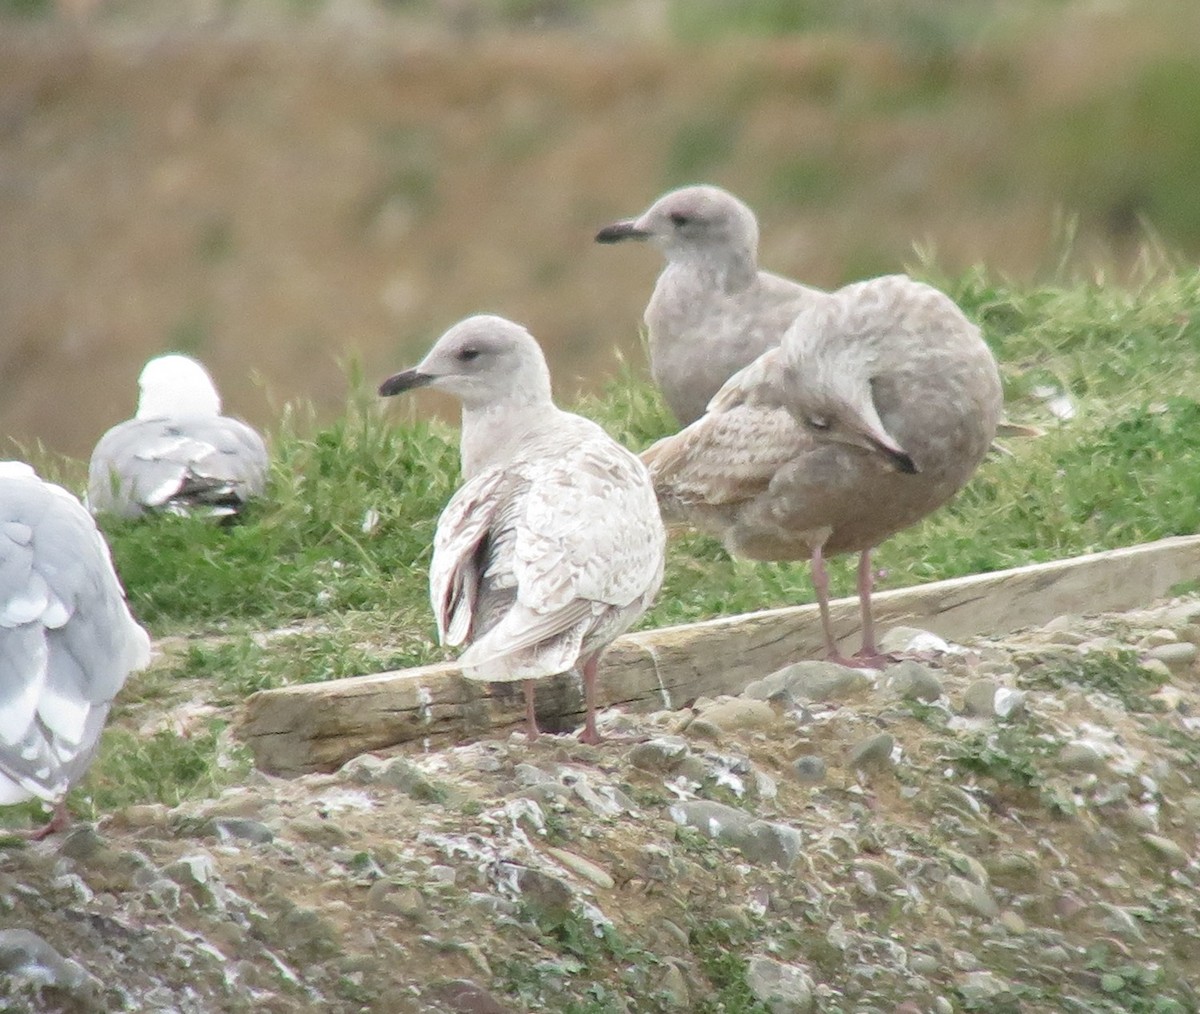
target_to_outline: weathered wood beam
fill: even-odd
[[[519,727],[524,713],[519,684],[489,686],[464,680],[455,665],[445,664],[263,691],[248,698],[238,730],[262,770],[283,775],[332,770],[359,753],[413,741],[440,744]],[[1124,610],[1147,605],[1179,583],[1200,578],[1200,536],[1188,536],[1063,560],[878,593],[873,602],[879,628],[901,624],[917,626],[951,639],[996,635],[1047,622],[1059,614]],[[821,656],[823,643],[817,606],[804,605],[642,632],[620,638],[604,656],[598,687],[600,707],[620,706],[635,711],[680,706],[697,697],[738,692],[746,683],[797,659]],[[582,719],[582,704],[575,680],[567,675],[538,684],[539,720],[547,731],[575,727]],[[832,618],[839,637],[853,647],[860,628],[857,600],[841,599],[832,603]]]

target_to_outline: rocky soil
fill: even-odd
[[[431,752],[358,757],[335,774],[281,780],[258,774],[218,798],[174,807],[136,805],[37,845],[3,842],[0,861],[0,1008],[11,1010],[514,1012],[694,1011],[709,1012],[1196,1011],[1200,1002],[1200,787],[1196,780],[1200,743],[1200,599],[1188,598],[1121,615],[1062,617],[1042,629],[958,647],[912,631],[891,630],[887,643],[911,656],[877,674],[806,661],[764,678],[736,697],[698,701],[685,711],[606,716],[601,747],[547,734],[531,745],[520,734]]]

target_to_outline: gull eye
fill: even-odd
[[[479,356],[480,352],[478,348],[468,346],[462,349],[458,352],[457,357],[460,361],[469,362],[475,359]]]
[[[677,212],[669,214],[669,218],[673,225],[677,227],[682,227],[688,224],[692,221],[691,217],[682,213]]]
[[[831,427],[828,419],[818,416],[810,416],[805,420],[810,429],[821,431],[827,430]]]

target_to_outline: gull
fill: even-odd
[[[727,191],[708,184],[674,190],[657,199],[640,217],[619,221],[601,229],[594,239],[603,244],[632,239],[652,241],[661,247],[667,260],[643,316],[647,327],[652,377],[681,426],[692,423],[702,415],[710,399],[733,374],[779,343],[797,314],[820,298],[821,291],[757,268],[758,223],[751,209]]]
[[[131,616],[107,546],[87,510],[66,490],[40,479],[31,467],[21,462],[0,462],[0,806],[37,797],[55,806],[49,824],[27,836],[38,839],[68,826],[65,794],[89,768],[114,697],[131,671],[143,668],[150,660],[150,638]]]
[[[667,261],[645,311],[652,377],[679,423],[686,426],[702,416],[711,398],[731,376],[777,344],[800,312],[819,303],[826,292],[757,268],[758,222],[750,208],[729,192],[711,185],[693,185],[666,193],[639,217],[616,222],[599,230],[595,241],[609,244],[631,239],[651,241],[662,247]],[[1000,418],[997,434],[1010,437],[1042,437],[1041,429]],[[998,443],[991,450],[1003,454],[1012,453]]]
[[[830,624],[825,556],[847,552],[859,552],[858,585],[862,618],[862,645],[857,662],[879,665],[871,609],[871,548],[945,504],[965,485],[988,451],[1002,409],[1001,385],[995,360],[976,328],[944,293],[901,274],[855,283],[817,298],[791,325],[781,343],[732,377],[713,398],[705,415],[678,433],[660,440],[643,453],[667,522],[686,522],[721,539],[730,554],[756,560],[810,560],[828,655],[844,663]]]
[[[524,681],[528,738],[537,738],[533,680],[581,668],[587,710],[581,741],[599,743],[594,717],[597,664],[604,648],[643,614],[661,586],[666,535],[648,472],[642,462],[591,421],[559,409],[552,402],[550,377],[541,348],[525,328],[495,315],[468,316],[445,333],[417,366],[384,380],[379,391],[385,397],[426,385],[452,394],[462,401],[461,457],[463,482],[438,519],[430,571],[430,594],[441,644],[467,647],[458,660],[467,679],[494,682]]]
[[[247,499],[261,494],[265,487],[269,459],[262,437],[244,422],[221,415],[221,400],[205,367],[189,357],[171,354],[149,360],[139,376],[140,395],[135,417],[110,428],[95,446],[89,466],[88,505],[94,514],[108,513],[130,518],[157,511],[184,514],[195,511],[217,516],[235,515]]]

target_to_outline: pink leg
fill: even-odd
[[[882,668],[896,659],[890,656],[879,654],[876,644],[871,602],[873,579],[870,550],[866,549],[860,555],[858,570],[858,591],[860,604],[862,627],[862,644],[860,650],[854,657],[854,664],[864,667]]]
[[[585,662],[582,668],[582,673],[585,696],[585,723],[583,732],[579,736],[580,742],[596,745],[602,741],[595,724],[595,686],[600,652],[595,652]]]
[[[535,680],[523,680],[523,685],[527,714],[527,738],[530,743],[536,741],[539,735],[535,711]]]
[[[850,659],[841,654],[834,636],[829,612],[828,577],[821,550],[818,546],[812,553],[812,576],[822,620],[828,660],[845,666],[877,668],[887,663],[888,658],[878,655],[875,649],[873,623],[870,607],[870,595],[872,579],[869,551],[864,551],[860,557],[858,573],[858,585],[863,626],[863,649]]]
[[[871,597],[873,582],[870,548],[860,552],[857,577],[857,583],[862,622],[862,642],[859,657],[877,657],[878,653],[876,649],[873,619],[871,607]]]
[[[821,547],[817,546],[812,549],[811,559],[812,581],[817,596],[828,656],[830,660],[841,661],[837,643],[833,633],[829,610],[828,589],[829,585],[828,576],[824,563]]]
[[[53,834],[64,830],[70,826],[71,818],[66,806],[65,800],[60,800],[56,805],[48,823],[42,827],[34,830],[17,832],[17,836],[32,841],[40,841]]]

